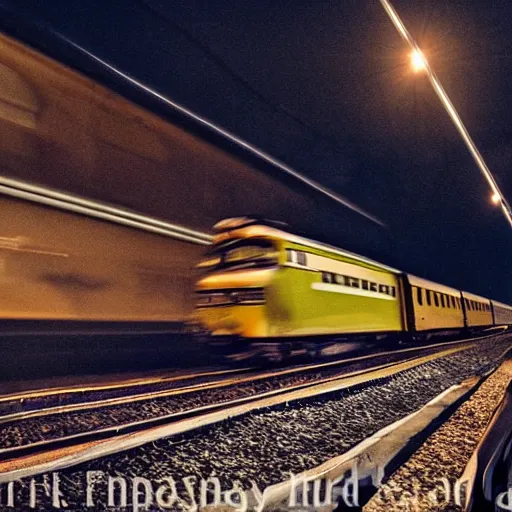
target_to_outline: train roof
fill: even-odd
[[[493,304],[494,305],[505,309],[512,310],[512,306],[491,299],[491,301]]]
[[[229,231],[236,228],[240,228],[255,225],[261,225],[289,231],[291,232],[291,228],[286,222],[282,221],[268,219],[258,216],[248,216],[236,217],[224,219],[218,222],[213,226],[213,230],[218,233]]]
[[[415,276],[411,274],[407,274],[407,276],[411,285],[416,286],[438,292],[453,295],[460,296],[460,290],[453,288],[434,282]]]
[[[285,231],[289,227],[286,223],[282,222],[265,219],[256,219],[248,217],[237,217],[223,220],[214,225],[214,231],[219,234],[213,239],[222,239],[222,234],[234,231],[243,231],[237,235],[243,234],[249,237],[265,236],[265,237],[283,240],[314,248],[331,252],[338,255],[347,257],[355,260],[375,267],[391,273],[400,274],[404,272],[381,263],[349,251],[344,250],[322,242],[315,241],[304,236]]]
[[[478,301],[487,301],[487,302],[491,299],[484,297],[468,292],[464,291],[462,291],[463,296],[468,299]]]

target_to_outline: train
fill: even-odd
[[[195,286],[195,321],[212,345],[231,343],[279,343],[288,350],[293,346],[315,347],[319,340],[358,337],[396,337],[427,341],[442,334],[475,331],[512,324],[512,306],[415,276],[354,253],[292,233],[286,224],[250,217],[235,217],[220,221],[214,227],[213,245],[198,265],[201,272]]]

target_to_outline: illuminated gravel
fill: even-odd
[[[373,383],[356,391],[335,393],[320,399],[309,399],[283,407],[260,411],[184,435],[165,439],[64,471],[61,476],[63,480],[62,488],[69,506],[76,510],[85,510],[85,471],[102,471],[109,475],[141,476],[153,482],[171,476],[179,483],[184,476],[204,478],[214,475],[220,477],[224,489],[230,489],[236,479],[247,489],[255,482],[260,489],[288,478],[290,472],[299,473],[344,452],[376,431],[419,408],[450,386],[472,375],[486,372],[499,363],[498,358],[511,343],[503,338],[487,340],[477,348],[424,364],[420,367],[405,371],[390,379]],[[100,482],[97,487],[98,502],[95,510],[105,509],[106,484]],[[183,485],[178,485],[178,492],[184,492]],[[176,505],[174,511],[184,508]]]
[[[404,512],[408,510],[427,511],[435,509],[440,512],[462,512],[463,508],[455,504],[453,494],[448,501],[443,495],[442,479],[448,479],[453,490],[457,478],[461,476],[473,452],[476,448],[505,392],[507,386],[512,376],[512,363],[509,362],[504,368],[500,369],[487,380],[482,385],[472,397],[457,410],[451,418],[422,445],[414,455],[396,471],[364,508],[364,512],[380,512],[384,510],[391,512]],[[437,497],[438,502],[433,501]]]
[[[368,361],[320,370],[305,372],[224,387],[216,389],[196,391],[180,395],[142,400],[137,402],[66,413],[46,415],[42,417],[8,422],[0,425],[0,449],[21,446],[42,441],[59,439],[63,437],[81,433],[87,433],[104,428],[115,427],[133,422],[157,419],[167,415],[180,413],[199,407],[247,397],[296,385],[314,382],[322,378],[357,371],[368,367]],[[377,356],[371,361],[371,365],[380,365],[404,359],[411,356],[396,354],[395,355]],[[441,350],[439,348],[426,351],[428,353]],[[151,389],[159,392],[161,385]],[[174,389],[168,383],[168,389]]]

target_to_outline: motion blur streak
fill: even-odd
[[[23,201],[0,194],[0,210],[2,214],[0,225],[0,336],[13,331],[12,320],[32,322],[26,327],[34,332],[45,332],[49,329],[62,329],[51,322],[60,321],[78,321],[73,328],[83,332],[89,332],[88,322],[103,323],[91,329],[146,330],[160,329],[153,324],[160,321],[164,329],[175,328],[177,323],[183,322],[193,311],[193,284],[197,278],[191,262],[198,260],[204,251],[204,246],[169,236],[160,236],[142,229],[135,229],[88,215],[78,215],[65,209],[53,208],[31,201]],[[132,327],[123,326],[128,321]],[[111,322],[124,323],[115,326]]]
[[[384,223],[372,215],[366,212],[353,203],[319,184],[313,180],[299,173],[290,167],[259,149],[202,117],[173,101],[121,71],[86,50],[72,41],[59,34],[59,36],[71,45],[115,74],[139,88],[150,94],[162,102],[218,134],[226,138],[275,167],[281,170],[340,204],[363,216],[373,222],[381,226],[385,227]]]
[[[510,206],[501,192],[492,174],[464,125],[459,115],[430,65],[427,59],[423,57],[423,65],[429,79],[435,91],[463,139],[477,164],[490,186],[494,197],[499,197],[502,210],[509,223],[512,227],[512,211]],[[381,3],[393,24],[402,37],[411,48],[413,52],[423,55],[417,44],[409,32],[393,7],[388,0],[380,0]]]
[[[155,233],[207,246],[211,243],[211,238],[208,234],[186,228],[132,212],[124,210],[86,199],[70,194],[61,192],[0,176],[0,192],[13,197],[51,206],[117,223]]]

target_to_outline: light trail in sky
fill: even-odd
[[[512,228],[512,211],[505,197],[501,192],[495,179],[483,158],[462,121],[458,113],[441,84],[435,73],[416,42],[410,34],[394,8],[388,0],[380,0],[381,3],[387,14],[400,35],[410,47],[415,57],[417,72],[420,68],[424,70],[441,102],[463,139],[467,147],[488,183],[492,192],[492,202],[500,205],[505,216]],[[420,57],[422,61],[419,67]]]
[[[386,228],[386,224],[351,201],[294,169],[283,162],[241,138],[204,117],[197,114],[161,93],[120,70],[61,34],[55,34],[60,38],[114,74],[149,94],[174,110],[195,121],[200,125],[223,137],[249,153],[256,156],[263,161],[298,180],[310,188],[315,190],[324,196],[362,216],[374,223]]]

